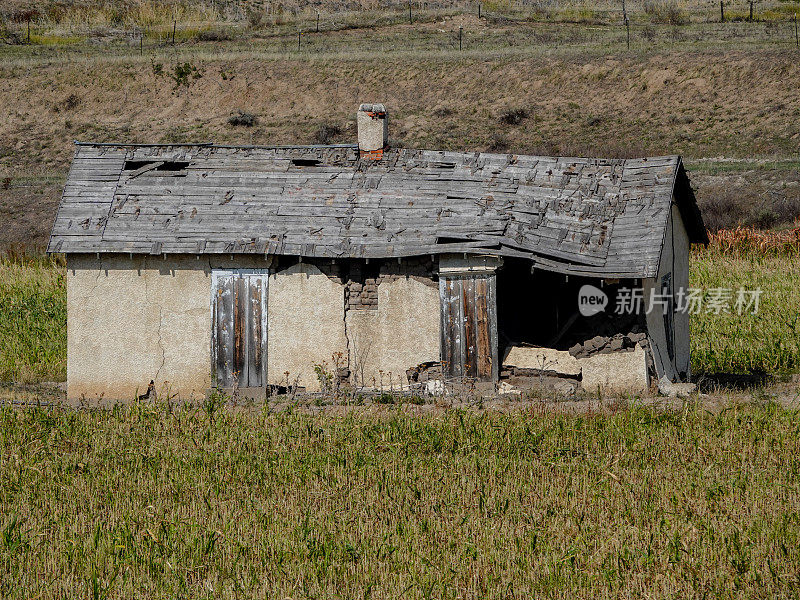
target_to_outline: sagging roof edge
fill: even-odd
[[[505,248],[465,248],[460,245],[456,247],[449,247],[445,246],[438,252],[430,252],[431,255],[456,254],[491,255],[506,258],[518,258],[530,261],[532,268],[552,272],[579,277],[606,279],[642,279],[650,276],[631,264],[629,270],[593,269],[587,265],[566,262]],[[125,256],[148,257],[154,259],[166,259],[166,257],[221,256],[256,256],[262,254],[257,252],[228,252],[224,251],[214,252],[206,252],[200,255],[187,252],[166,252],[159,254],[144,252],[99,251],[68,252],[66,256],[90,256],[98,254],[105,256]],[[302,258],[312,260],[362,260],[366,259],[387,260],[402,258],[413,258],[421,255],[417,253],[389,257],[383,256],[367,256],[356,258],[350,256],[338,257],[322,257],[314,255],[305,256],[300,253],[288,254],[263,254],[269,257],[285,256]],[[47,249],[48,254],[58,253],[58,250]]]

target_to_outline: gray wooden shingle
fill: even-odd
[[[611,276],[650,277],[655,275],[671,203],[674,196],[693,242],[706,242],[705,231],[681,159],[676,156],[641,159],[613,160],[391,149],[379,160],[360,160],[356,146],[242,147],[203,145],[128,145],[78,144],[47,249],[52,252],[77,253],[93,252],[290,254],[325,258],[400,257],[462,251],[528,257],[542,268],[571,273]]]

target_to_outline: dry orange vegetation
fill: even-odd
[[[734,229],[722,230],[710,234],[711,243],[723,253],[749,252],[753,251],[765,254],[797,254],[800,250],[800,219],[797,219],[791,229],[775,231],[766,231],[751,227],[738,227]]]

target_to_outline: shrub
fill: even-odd
[[[665,0],[661,1],[655,0],[646,0],[644,7],[645,13],[649,15],[652,21],[655,23],[667,24],[675,26],[686,25],[689,21],[688,15],[680,8],[675,0]]]
[[[324,145],[332,143],[335,137],[340,135],[342,132],[342,128],[335,124],[326,123],[322,123],[317,129],[314,134],[313,139],[315,143]]]
[[[74,110],[81,102],[81,98],[76,94],[72,93],[64,101],[64,106],[63,104],[65,110],[70,111]]]
[[[487,148],[487,152],[500,153],[506,152],[509,146],[507,139],[502,136],[498,134],[494,134],[488,147]]]
[[[523,108],[511,108],[503,111],[499,116],[499,120],[502,124],[511,125],[517,125],[519,124],[528,117],[528,111]]]
[[[206,42],[229,41],[233,38],[230,31],[217,29],[207,29],[198,32],[195,36],[195,41]]]
[[[202,77],[203,75],[199,68],[190,62],[185,62],[175,64],[174,72],[170,75],[174,82],[176,87],[185,86],[183,87],[188,87],[191,81]]]
[[[257,122],[257,115],[238,109],[235,113],[229,116],[228,120],[228,124],[232,126],[236,126],[253,127]]]

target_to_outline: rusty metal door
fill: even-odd
[[[496,381],[499,375],[498,360],[496,297],[496,278],[494,274],[489,275],[440,276],[441,322],[441,352],[442,368],[446,377],[454,379],[473,378],[480,380]]]
[[[266,383],[267,294],[268,272],[261,270],[212,271],[212,370],[217,387],[262,388]]]

